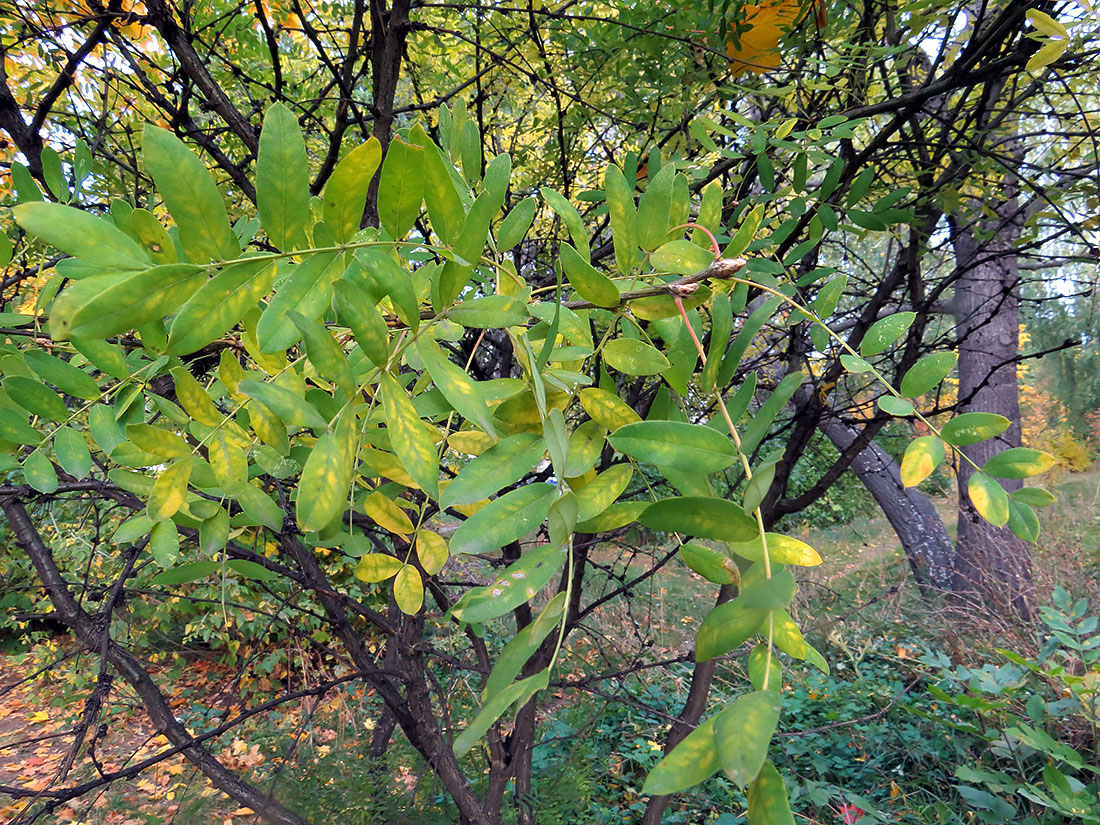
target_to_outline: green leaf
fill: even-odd
[[[1008,429],[1011,424],[1008,418],[997,414],[980,412],[968,412],[957,416],[949,421],[941,430],[941,437],[947,443],[955,447],[966,446],[980,442],[996,436]]]
[[[388,430],[393,448],[402,464],[419,487],[432,498],[438,500],[439,459],[435,446],[406,392],[388,372],[382,372],[380,383],[383,396],[383,406]]]
[[[556,191],[544,186],[540,191],[543,198],[559,216],[566,228],[575,249],[583,259],[590,259],[591,252],[587,236],[582,219],[576,209],[566,198]]]
[[[363,291],[348,281],[340,280],[335,283],[335,295],[336,307],[341,321],[349,327],[364,354],[376,366],[384,366],[389,358],[389,330],[376,306]]]
[[[452,555],[463,553],[485,553],[500,548],[531,533],[544,521],[558,492],[554,485],[539,482],[526,485],[511,491],[481,508],[460,525],[451,539],[450,548]]]
[[[701,724],[672,749],[648,774],[642,790],[642,795],[661,796],[679,792],[704,782],[720,770],[721,766],[715,741],[715,716]]]
[[[667,358],[655,348],[639,340],[626,338],[618,338],[610,341],[603,348],[603,355],[608,365],[622,373],[639,376],[656,375],[669,368],[670,364]]]
[[[23,353],[23,357],[34,372],[66,394],[87,400],[95,400],[99,398],[100,392],[97,382],[82,370],[41,350],[28,350]]]
[[[410,615],[415,615],[423,605],[424,589],[422,579],[418,570],[412,565],[404,564],[395,576],[393,587],[395,601],[401,612]]]
[[[96,367],[105,374],[123,381],[128,378],[130,373],[121,348],[116,345],[102,340],[88,339],[75,339],[71,341],[75,348]]]
[[[756,691],[767,690],[779,693],[782,689],[782,668],[778,659],[772,654],[769,663],[768,645],[760,642],[749,654],[747,665],[750,681]],[[765,673],[767,677],[767,688],[764,687]]]
[[[41,493],[48,494],[55,492],[58,487],[58,480],[52,461],[40,450],[34,450],[23,462],[22,469],[27,483],[35,490]]]
[[[12,211],[18,224],[30,234],[84,262],[125,270],[139,270],[148,268],[152,262],[146,251],[128,235],[121,231],[108,219],[94,216],[79,209],[55,203],[37,201],[16,205]]]
[[[714,292],[711,306],[711,330],[706,362],[700,374],[699,381],[702,389],[709,391],[715,388],[719,369],[732,332],[733,316],[729,297],[723,292]]]
[[[846,275],[840,275],[828,282],[819,290],[813,302],[812,307],[819,318],[826,319],[834,313],[847,285],[848,279]]]
[[[774,480],[777,462],[782,458],[782,450],[777,450],[761,461],[746,484],[742,505],[746,513],[751,515],[761,504],[769,491]]]
[[[741,507],[727,500],[713,497],[692,496],[668,498],[651,504],[639,519],[643,525],[651,529],[731,542],[744,542],[752,540],[757,534],[757,523],[747,515]]]
[[[566,593],[560,592],[542,610],[537,618],[516,634],[502,650],[495,663],[482,693],[482,697],[485,701],[505,689],[520,672],[528,660],[535,652],[543,641],[558,624],[564,611]]]
[[[597,306],[604,307],[616,307],[620,302],[620,294],[614,283],[606,276],[597,270],[569,244],[562,244],[560,248],[561,262],[567,278],[579,297]]]
[[[382,159],[382,148],[377,138],[371,137],[368,141],[357,146],[340,161],[326,184],[323,195],[323,213],[325,225],[338,243],[347,243],[358,232],[363,218],[369,185]],[[415,207],[414,221],[419,211],[419,198]]]
[[[913,487],[925,480],[945,459],[945,451],[942,440],[935,436],[923,436],[913,440],[907,447],[903,457],[900,469],[900,477],[904,487]]]
[[[625,491],[633,474],[633,468],[628,464],[619,464],[608,469],[577,491],[579,503],[577,521],[586,521],[597,516],[609,507]]]
[[[970,479],[968,486],[969,498],[980,515],[988,522],[997,527],[1005,526],[1009,518],[1009,500],[1007,494],[999,482],[991,476],[981,472],[976,472]]]
[[[464,327],[492,329],[502,328],[526,323],[529,318],[525,303],[514,296],[504,295],[490,295],[460,302],[451,307],[446,313],[448,318]]]
[[[354,455],[354,434],[345,417],[336,428],[325,433],[317,441],[304,465],[298,487],[298,497],[296,505],[296,517],[298,525],[304,533],[320,530],[342,515],[348,505],[348,494],[352,479]]]
[[[758,776],[748,789],[748,821],[754,825],[795,825],[795,821],[790,809],[785,786],[782,778],[774,766],[766,761]]]
[[[1006,525],[1017,537],[1026,542],[1033,543],[1037,541],[1040,533],[1040,522],[1032,507],[1016,498],[1010,497],[1008,501],[1009,515]]]
[[[765,437],[779,411],[784,407],[800,386],[805,376],[800,372],[793,372],[785,376],[769,397],[760,407],[753,416],[750,423],[742,434],[741,450],[747,455],[751,454]]]
[[[712,252],[702,248],[687,240],[674,240],[664,244],[650,254],[650,262],[655,269],[660,272],[669,272],[685,276],[696,274],[705,270],[714,262],[714,257]]]
[[[862,358],[845,353],[840,355],[840,361],[846,370],[854,374],[860,374],[873,370],[873,366],[867,361]]]
[[[750,692],[739,697],[731,703],[716,717],[714,733],[721,767],[728,778],[742,789],[759,775],[765,763],[770,742],[775,732],[781,709],[780,694],[770,690]]]
[[[646,191],[640,198],[636,221],[639,246],[646,252],[651,252],[665,241],[670,225],[670,217],[672,212],[673,190],[676,173],[674,164],[668,162],[651,178]]]
[[[33,428],[29,424],[25,417],[8,408],[0,407],[0,438],[17,444],[30,445],[37,445],[42,440],[42,436]]]
[[[998,478],[1023,479],[1047,472],[1057,464],[1057,459],[1051,454],[1038,450],[1020,447],[1016,447],[1004,451],[990,458],[982,468],[983,471]]]
[[[742,591],[736,603],[747,608],[768,611],[785,609],[790,603],[797,589],[795,580],[789,570],[785,569],[774,572],[769,578],[760,573],[753,579],[755,568],[750,568],[743,583]]]
[[[66,426],[57,429],[53,434],[54,449],[59,463],[64,471],[77,479],[82,479],[90,472],[92,464],[91,456],[83,436],[71,428]]]
[[[1068,39],[1057,39],[1045,43],[1028,61],[1025,67],[1028,71],[1035,71],[1044,68],[1057,60],[1064,54],[1068,47],[1070,42]]]
[[[187,486],[192,469],[192,460],[189,455],[177,459],[161,472],[154,483],[147,502],[147,514],[155,522],[170,518],[183,506],[187,492]]]
[[[350,395],[355,393],[356,382],[348,359],[340,346],[320,322],[292,310],[288,314],[288,318],[300,331],[304,340],[307,358],[322,378],[332,383]]]
[[[440,495],[441,507],[472,504],[482,500],[517,481],[541,461],[545,452],[545,445],[539,436],[529,433],[520,433],[501,440],[465,466]]]
[[[604,172],[604,188],[611,226],[616,263],[620,272],[627,276],[632,270],[638,247],[636,232],[636,209],[631,186],[618,166],[609,165]]]
[[[419,214],[423,197],[423,149],[396,137],[389,144],[383,161],[378,191],[378,213],[381,224],[394,239],[401,239],[409,232]]]
[[[238,391],[259,401],[283,422],[290,426],[316,428],[326,428],[327,423],[314,406],[290,390],[276,385],[250,379],[239,382]]]
[[[882,395],[878,400],[878,406],[885,412],[891,415],[901,417],[912,415],[916,411],[913,403],[908,400],[891,395]]]
[[[35,180],[26,165],[14,161],[11,165],[12,186],[20,203],[35,202],[44,200]]]
[[[356,251],[356,260],[361,264],[362,269],[357,280],[378,295],[377,300],[389,295],[398,318],[415,332],[419,326],[419,301],[409,273],[390,255],[378,249],[368,248]],[[354,271],[349,269],[346,277]]]
[[[264,310],[256,327],[256,337],[262,352],[269,353],[285,350],[299,340],[299,332],[286,316],[292,310],[313,318],[319,316],[331,302],[333,281],[342,270],[342,259],[335,253],[319,253],[311,255],[293,269],[290,275],[277,286],[275,294]]]
[[[356,577],[365,582],[370,583],[385,581],[395,576],[405,565],[399,560],[387,554],[381,553],[372,553],[361,557],[354,572]]]
[[[229,520],[228,515],[224,509],[217,507],[213,515],[203,520],[199,529],[199,548],[208,555],[212,555],[221,552],[227,544],[229,532]]]
[[[157,565],[162,568],[166,569],[172,566],[178,560],[179,552],[179,537],[177,527],[173,521],[166,519],[153,525],[150,532],[149,549]]]
[[[1057,498],[1051,493],[1044,488],[1036,487],[1024,487],[1012,493],[1010,498],[1029,505],[1033,507],[1040,506],[1047,506],[1056,502]]]
[[[240,559],[231,559],[226,562],[226,567],[231,571],[245,578],[261,581],[272,581],[280,579],[281,575],[277,572],[269,569],[256,562]]]
[[[166,355],[183,355],[195,352],[215,340],[239,322],[270,290],[276,274],[276,265],[272,260],[240,263],[227,267],[203,284],[180,309],[172,323]]]
[[[273,530],[277,531],[282,529],[284,516],[283,510],[265,493],[252,483],[246,483],[238,495],[238,501],[246,516],[254,523],[263,525]]]
[[[725,252],[726,257],[736,257],[742,254],[756,237],[764,217],[764,208],[761,204],[753,208],[742,220]]]
[[[713,473],[729,467],[737,460],[737,449],[728,437],[708,426],[671,421],[643,421],[620,427],[607,439],[613,448],[637,460],[686,472]]]
[[[305,143],[296,118],[287,106],[277,102],[267,109],[260,137],[256,165],[256,192],[259,217],[270,242],[281,252],[304,248],[307,243],[306,228],[310,218],[310,191]],[[335,236],[334,222],[330,222],[326,211],[326,223]],[[333,178],[341,171],[338,166]]]
[[[522,558],[510,565],[490,584],[470,590],[453,606],[450,612],[458,620],[473,623],[480,623],[504,615],[534,597],[561,569],[566,557],[566,549],[552,545],[544,545],[524,554]]]
[[[466,214],[462,204],[462,200],[453,178],[453,169],[443,154],[427,134],[422,125],[418,123],[410,132],[410,140],[424,150],[423,159],[424,163],[423,174],[424,197],[432,227],[445,244],[454,244],[457,240]]]
[[[822,563],[821,556],[811,546],[800,540],[786,535],[766,532],[769,560],[774,564],[790,564],[800,566],[816,566]],[[745,559],[762,562],[764,557],[762,542],[758,536],[751,541],[730,543],[729,550]]]
[[[722,585],[732,585],[740,582],[740,573],[735,563],[727,556],[719,551],[696,544],[683,544],[679,550],[680,558],[690,569],[710,582]]]
[[[512,209],[501,223],[497,233],[497,246],[498,252],[503,253],[509,251],[522,241],[532,223],[537,207],[537,199],[530,197],[520,202]]]
[[[212,561],[197,561],[176,566],[160,572],[150,579],[150,584],[168,586],[187,583],[203,579],[220,570],[220,563]]]
[[[924,357],[908,370],[903,378],[899,389],[902,395],[912,398],[925,394],[937,386],[953,369],[958,359],[957,353],[948,351],[930,354]]]
[[[538,673],[519,682],[515,682],[489,698],[478,714],[465,730],[455,738],[453,747],[456,757],[463,757],[500,717],[510,707],[515,704],[522,707],[536,692],[547,688],[549,683],[549,669],[544,669]]]
[[[727,602],[712,609],[703,620],[696,637],[695,648],[696,661],[702,662],[724,654],[736,648],[758,631],[767,615],[767,610],[754,609],[735,602]]]
[[[877,320],[867,331],[860,344],[860,352],[863,357],[868,358],[881,353],[885,350],[907,331],[916,318],[916,314],[912,312],[902,312]]]
[[[143,271],[124,275],[98,276],[72,283],[57,296],[50,309],[50,333],[56,339],[102,339],[130,331],[174,312],[207,281],[200,268],[189,264],[171,264],[152,267]]]
[[[202,161],[187,148],[175,135],[159,127],[145,125],[142,148],[146,168],[152,178],[179,230],[180,241],[189,259],[195,263],[232,259],[240,255],[240,245],[229,223],[224,200]]]
[[[10,375],[2,380],[3,388],[10,398],[32,414],[54,421],[65,421],[69,416],[69,412],[62,399],[58,394],[37,380],[20,375]]]

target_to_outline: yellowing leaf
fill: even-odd
[[[419,571],[411,565],[404,564],[398,572],[394,580],[394,596],[399,608],[404,613],[412,615],[418,612],[423,604],[424,591],[423,584]]]
[[[148,516],[154,521],[160,521],[171,517],[183,506],[192,467],[192,461],[190,455],[178,459],[162,472],[155,482],[149,496],[147,507]]]
[[[759,75],[780,65],[779,41],[784,31],[791,28],[802,11],[802,0],[766,0],[758,4],[744,6],[744,27],[735,38],[731,36],[727,43],[727,53],[734,73],[750,71]]]
[[[419,530],[416,537],[416,550],[418,558],[425,572],[431,575],[438,573],[444,566],[449,557],[449,550],[445,539],[433,531],[427,530]]]
[[[640,421],[640,416],[628,405],[614,394],[602,389],[593,387],[582,390],[579,395],[581,404],[590,417],[597,421],[609,430],[613,431],[624,425]]]
[[[413,525],[406,513],[389,497],[379,492],[373,492],[365,499],[363,507],[366,514],[372,518],[376,524],[392,533],[407,535],[413,531]]]
[[[901,464],[900,475],[902,483],[907,487],[912,487],[918,485],[928,477],[945,458],[945,452],[943,444],[937,436],[924,436],[916,439],[908,445]]]

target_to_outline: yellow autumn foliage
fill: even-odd
[[[745,71],[761,74],[779,66],[780,58],[779,41],[783,34],[794,26],[814,4],[814,0],[764,0],[762,3],[743,6],[744,18],[738,26],[738,33],[729,37],[726,50],[735,74]],[[817,21],[820,26],[823,22],[820,13]]]

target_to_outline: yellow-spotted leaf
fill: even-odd
[[[660,374],[670,366],[668,359],[660,352],[652,346],[637,339],[619,338],[610,341],[604,346],[603,354],[607,364],[618,371],[629,375],[644,376]]]
[[[188,483],[192,468],[192,460],[190,455],[176,459],[160,474],[154,483],[148,499],[147,514],[155,522],[170,518],[183,506],[186,496]]]
[[[441,494],[440,502],[443,507],[475,503],[484,499],[517,481],[532,469],[543,458],[545,447],[540,437],[530,433],[521,433],[505,438],[464,466],[457,476]]]
[[[781,706],[781,694],[770,689],[743,694],[724,708],[715,721],[715,740],[722,770],[731,781],[743,789],[758,776],[766,760],[768,748],[778,722]]]
[[[262,225],[271,243],[281,251],[304,248],[306,241],[306,227],[310,217],[310,198],[307,155],[304,139],[296,118],[283,103],[274,103],[266,112],[260,137],[256,165],[257,208]],[[329,221],[326,207],[326,224],[336,237],[335,220]],[[332,188],[332,180],[340,171],[339,165],[327,185]],[[362,203],[358,209],[362,218]]]
[[[208,456],[210,465],[218,484],[227,496],[238,496],[247,484],[248,476],[248,465],[246,453],[237,440],[229,435],[226,431],[218,430],[213,434],[208,445]]]
[[[423,337],[416,343],[416,351],[428,370],[436,386],[451,405],[459,414],[479,427],[486,433],[495,438],[496,433],[484,394],[480,391],[476,382],[460,367],[449,360],[444,354],[437,343],[429,338]]]
[[[593,518],[606,510],[625,491],[633,474],[633,467],[629,464],[619,464],[598,475],[594,480],[577,491],[578,505],[577,520],[582,522]]]
[[[27,484],[37,491],[46,494],[54,493],[58,487],[58,478],[53,464],[47,456],[40,450],[35,450],[23,462],[22,467]]]
[[[525,536],[536,529],[545,519],[558,493],[557,487],[544,483],[532,483],[512,491],[491,502],[465,521],[456,531],[451,540],[449,551],[453,554],[490,552]]]
[[[609,430],[614,431],[621,427],[632,423],[641,421],[641,417],[628,405],[617,396],[610,392],[596,387],[590,387],[580,391],[579,396],[581,404],[590,417],[601,424]]]
[[[275,262],[244,262],[227,267],[206,282],[188,299],[174,319],[170,331],[167,354],[183,355],[195,352],[218,338],[242,319],[247,311],[255,307],[260,298],[269,292],[276,274]]]
[[[379,526],[392,533],[404,536],[412,533],[414,527],[407,514],[389,497],[380,492],[373,492],[364,499],[363,508],[366,514]]]
[[[731,440],[716,430],[706,426],[681,422],[652,420],[633,423],[620,428],[607,438],[612,447],[630,457],[666,468],[690,472],[710,473],[722,470],[732,465],[737,459],[737,451]]]
[[[298,525],[303,532],[310,532],[322,529],[343,513],[348,503],[348,494],[353,467],[353,454],[354,440],[350,427],[342,422],[337,429],[325,433],[318,439],[304,465],[298,490],[296,513]]]
[[[707,780],[722,768],[714,738],[715,728],[715,717],[701,724],[686,737],[649,772],[641,794],[654,796],[667,795],[688,789]]]
[[[175,386],[176,396],[181,406],[193,419],[209,426],[216,426],[220,424],[224,416],[215,405],[205,390],[185,367],[174,367],[171,371]]]
[[[428,493],[433,499],[438,499],[439,460],[435,446],[406,392],[388,372],[383,372],[380,379],[384,412],[393,449],[409,474],[424,492]]]
[[[775,767],[769,762],[765,762],[759,774],[748,788],[748,821],[756,825],[796,825],[791,811],[783,779]]]
[[[190,446],[183,438],[176,434],[159,427],[142,423],[128,425],[126,429],[126,435],[139,449],[159,457],[168,458],[184,457],[190,455],[192,451]]]

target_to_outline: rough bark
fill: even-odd
[[[852,462],[851,467],[886,516],[901,542],[915,579],[923,592],[938,591],[947,593],[952,587],[954,550],[941,518],[929,498],[915,488],[906,488],[901,482],[898,463],[873,441],[866,446]],[[836,418],[825,418],[820,424],[822,431],[842,453],[859,438],[860,434]]]
[[[1017,358],[1019,353],[1018,262],[1014,247],[1020,235],[1022,216],[1014,196],[999,203],[996,220],[979,223],[980,238],[973,228],[953,225],[952,241],[960,274],[956,284],[959,348],[959,397],[966,409],[1004,415],[1012,424],[1002,435],[961,449],[975,465],[982,466],[992,455],[1021,443]],[[1024,618],[1031,616],[1032,577],[1029,547],[1006,528],[996,528],[977,515],[966,488],[975,471],[969,461],[958,462],[959,506],[957,550],[953,589],[958,600],[999,612],[1010,610]],[[1001,482],[1009,493],[1019,488],[1022,482],[1006,479]]]

